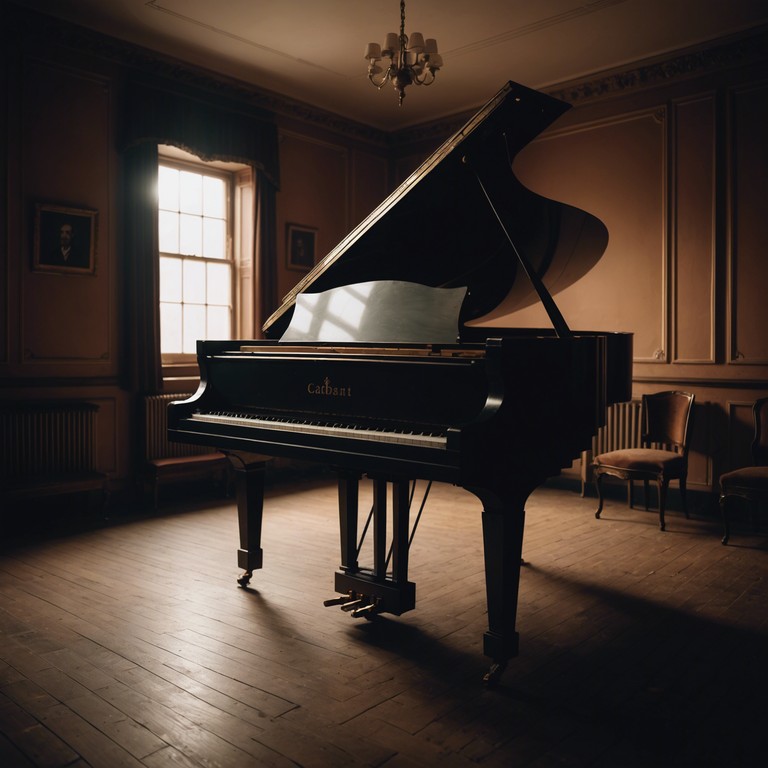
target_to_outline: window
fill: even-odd
[[[234,309],[233,304],[234,257],[232,251],[232,175],[201,164],[193,165],[172,161],[161,156],[158,175],[160,276],[159,291],[160,300],[161,350],[164,363],[182,362],[195,354],[197,339],[228,339],[232,337]]]

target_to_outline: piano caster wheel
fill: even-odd
[[[495,687],[505,670],[507,665],[507,661],[494,661],[484,676],[483,681],[486,686],[490,688]]]
[[[246,588],[249,583],[252,576],[252,571],[245,571],[237,580],[239,585]]]

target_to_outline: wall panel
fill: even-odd
[[[546,197],[578,207],[600,218],[608,229],[609,241],[603,257],[577,282],[556,295],[555,300],[571,328],[598,329],[634,332],[634,358],[648,361],[661,360],[665,358],[666,298],[666,152],[665,111],[659,107],[649,110],[560,131],[554,130],[525,148],[518,157],[514,167],[518,178],[531,190]],[[535,306],[503,317],[504,324],[533,327],[550,325],[541,307]]]
[[[351,196],[350,207],[351,219],[349,223],[349,231],[359,223],[386,198],[390,190],[388,184],[387,162],[384,158],[365,152],[355,151],[352,156],[351,181]]]
[[[768,84],[752,88],[735,89],[731,96],[731,130],[730,143],[732,148],[730,216],[731,220],[730,257],[731,273],[731,339],[730,358],[732,362],[751,364],[768,364],[768,302],[765,297],[768,280],[768,219],[765,202],[768,198],[768,142],[765,137],[768,124]]]
[[[349,150],[341,146],[295,133],[283,132],[280,138],[281,191],[277,203],[277,224],[278,296],[280,300],[306,273],[286,269],[286,226],[291,223],[316,228],[316,260],[323,258],[348,231]]]
[[[106,81],[77,71],[28,59],[23,70],[22,120],[23,198],[29,202],[23,214],[26,223],[21,240],[21,252],[17,254],[21,276],[21,301],[18,346],[26,375],[107,375],[116,373],[117,365],[112,344],[111,272],[113,263],[110,252],[111,114],[110,89]],[[34,204],[38,202],[97,211],[95,246],[96,274],[68,274],[32,271]]]
[[[673,199],[674,218],[672,258],[673,286],[673,358],[675,362],[694,363],[715,363],[715,100],[713,95],[677,103],[674,109],[674,156],[672,185],[675,192]]]

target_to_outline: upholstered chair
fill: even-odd
[[[658,487],[659,524],[661,531],[665,530],[665,506],[668,486],[671,480],[678,480],[684,512],[687,518],[686,490],[689,438],[691,432],[694,394],[677,391],[665,391],[643,396],[641,408],[641,447],[621,449],[604,453],[595,457],[593,467],[599,503],[595,516],[599,520],[603,507],[603,495],[602,480],[606,474],[628,482],[628,505],[633,508],[633,482],[642,480],[644,484],[646,511],[648,507],[648,490],[650,481],[654,481]]]
[[[753,526],[757,530],[758,513],[761,503],[768,501],[768,397],[757,399],[753,406],[754,426],[754,437],[751,445],[753,466],[736,469],[720,476],[720,502],[724,531],[722,543],[728,544],[730,532],[729,509],[733,498],[740,498],[748,504],[752,512]]]

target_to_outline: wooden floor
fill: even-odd
[[[565,490],[541,489],[529,499],[518,620],[522,647],[497,688],[486,690],[480,680],[487,666],[480,647],[486,620],[479,505],[467,491],[436,485],[411,550],[411,577],[417,584],[417,609],[399,618],[357,620],[321,602],[331,596],[338,551],[335,488],[329,483],[309,482],[268,492],[264,534],[265,566],[246,591],[236,585],[236,515],[232,502],[167,503],[157,516],[126,515],[97,528],[4,548],[0,556],[0,766],[116,768],[294,766],[446,766],[566,766],[762,766],[768,742],[768,556],[765,538],[737,531],[726,548],[714,521],[669,512],[667,532],[658,531],[656,513],[627,509],[621,501],[608,502],[601,521],[594,519],[595,501]]]

